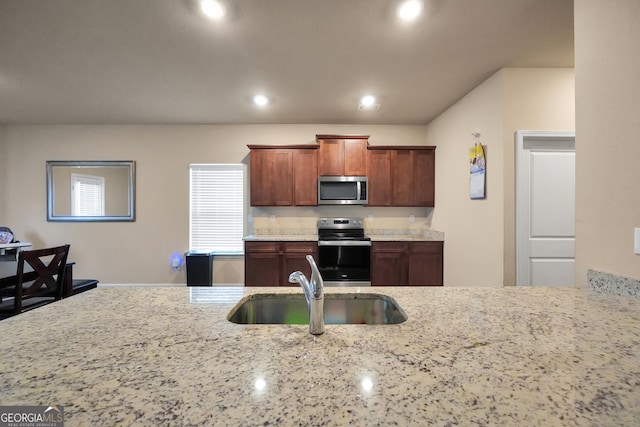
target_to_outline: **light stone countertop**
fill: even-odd
[[[318,234],[287,234],[281,235],[275,234],[273,235],[249,235],[244,237],[244,241],[318,241]]]
[[[628,426],[640,424],[640,299],[567,288],[420,288],[402,287],[368,288],[330,288],[328,292],[378,292],[394,297],[408,315],[408,321],[397,325],[327,325],[325,335],[311,336],[306,325],[239,325],[228,322],[225,317],[239,299],[254,292],[301,292],[295,288],[237,288],[130,287],[96,289],[0,322],[0,405],[64,405],[66,426],[250,426],[263,425],[446,426],[461,425],[548,426]]]
[[[433,230],[424,230],[413,233],[406,230],[365,230],[365,234],[373,241],[444,241],[444,233]],[[318,234],[260,234],[258,235],[251,235],[243,237],[245,241],[318,241]]]
[[[444,241],[444,239],[437,236],[423,235],[369,235],[372,242],[381,241],[394,241],[398,242],[405,241]]]

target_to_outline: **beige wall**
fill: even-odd
[[[185,283],[185,271],[175,272],[170,268],[170,256],[174,251],[185,252],[188,248],[188,164],[193,163],[248,163],[248,144],[297,144],[314,142],[316,133],[362,133],[371,135],[370,144],[425,144],[425,126],[291,125],[195,126],[6,126],[4,169],[0,174],[6,193],[2,201],[5,211],[1,220],[11,227],[20,239],[33,242],[35,246],[50,245],[66,242],[71,244],[70,259],[76,261],[75,276],[97,278],[103,283]],[[46,218],[45,164],[47,160],[106,160],[136,160],[136,221],[113,223],[47,223]],[[214,260],[214,281],[218,283],[237,283],[243,281],[243,258],[221,257]],[[373,214],[376,218],[391,215],[424,217],[431,211],[426,209],[371,210],[365,213],[365,208],[343,207],[337,214]],[[336,213],[337,209],[317,208],[298,211],[293,208],[281,208],[277,210],[252,210],[255,217],[267,216],[272,213],[278,216],[315,215]]]
[[[459,101],[427,126],[427,143],[437,145],[436,190],[437,200],[432,222],[433,228],[446,231],[445,252],[445,283],[450,286],[498,286],[515,284],[515,174],[514,131],[519,130],[574,130],[574,69],[548,69],[506,68],[498,72]],[[487,148],[487,197],[483,200],[469,200],[468,150],[473,144],[472,132],[481,132],[481,141]]]
[[[0,226],[8,226],[8,224],[5,224],[5,188],[7,180],[5,176],[6,172],[6,168],[5,163],[6,159],[5,138],[6,126],[0,124]]]
[[[503,85],[503,72],[498,72],[459,101],[427,126],[427,144],[436,146],[436,206],[434,210],[432,223],[433,229],[445,231],[444,258],[444,281],[447,286],[502,286],[503,198],[503,175],[502,168],[503,144],[502,137]],[[482,144],[487,146],[487,198],[483,200],[469,200],[469,158],[468,149],[473,146],[472,132],[480,132]]]
[[[640,53],[640,3],[636,0],[575,0],[576,112],[576,142],[577,146],[576,167],[576,280],[578,285],[586,285],[586,270],[592,268],[640,279],[640,256],[633,254],[633,227],[640,227],[640,176],[638,164],[640,157]]]

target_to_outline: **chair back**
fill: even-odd
[[[70,244],[60,246],[41,249],[21,251],[19,255],[17,271],[17,285],[15,289],[14,311],[16,314],[22,311],[23,301],[36,297],[51,297],[55,300],[61,299],[63,294],[66,265]],[[29,283],[29,280],[25,280],[25,263],[31,266],[35,274],[35,280]]]

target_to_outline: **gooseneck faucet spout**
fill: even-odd
[[[289,279],[289,283],[300,283],[306,298],[309,310],[309,332],[314,335],[324,334],[325,328],[323,313],[324,299],[324,289],[323,280],[320,274],[317,266],[312,256],[307,254],[306,258],[310,265],[312,272],[310,281],[301,271],[296,271],[290,274]]]

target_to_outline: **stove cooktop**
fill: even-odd
[[[318,221],[318,235],[320,241],[370,241],[369,237],[365,236],[364,231],[364,218],[320,218]]]

